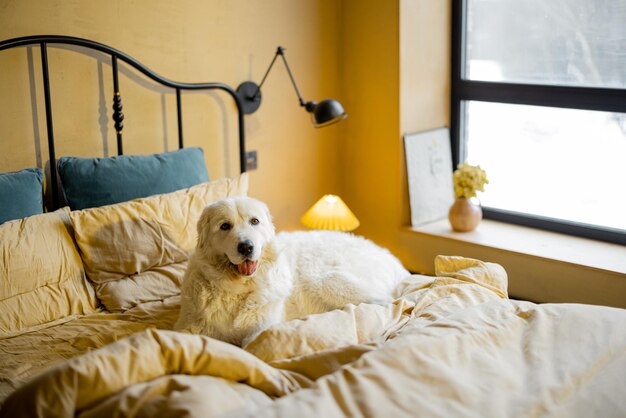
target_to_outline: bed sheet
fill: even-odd
[[[0,403],[13,391],[34,376],[53,366],[78,355],[106,345],[137,332],[150,328],[172,329],[178,315],[181,297],[177,295],[162,301],[145,303],[123,313],[109,313],[104,311],[84,316],[72,316],[40,326],[24,330],[18,335],[0,339]]]
[[[199,416],[310,417],[379,416],[466,416],[487,417],[518,416],[626,417],[626,397],[622,396],[626,380],[626,310],[575,304],[538,304],[509,300],[506,296],[506,273],[497,265],[459,258],[439,258],[436,277],[412,276],[401,285],[394,303],[383,305],[359,305],[279,324],[264,331],[244,349],[209,338],[166,330],[148,329],[57,365],[17,390],[4,404],[0,416]]]

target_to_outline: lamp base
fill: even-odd
[[[258,85],[251,81],[247,81],[240,84],[237,89],[237,94],[240,99],[242,106],[242,110],[244,114],[250,114],[255,112],[259,107],[261,103],[262,95]]]

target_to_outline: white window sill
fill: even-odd
[[[476,230],[469,232],[454,232],[446,219],[417,227],[408,227],[409,230],[416,233],[468,243],[496,250],[500,250],[542,258],[548,260],[572,264],[586,268],[614,273],[626,276],[626,246],[608,243],[556,233],[484,219]]]

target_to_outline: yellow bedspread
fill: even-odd
[[[93,350],[147,328],[158,328],[171,329],[178,316],[180,296],[173,296],[162,302],[145,303],[123,313],[108,313],[102,312],[81,316],[71,316],[52,322],[25,330],[20,334],[3,338],[0,335],[0,403],[17,388],[34,376],[55,365],[83,353]]]
[[[571,304],[540,304],[507,300],[505,271],[498,265],[454,257],[439,257],[436,261],[437,277],[413,276],[400,285],[396,302],[383,306],[363,304],[280,324],[263,332],[244,349],[205,337],[150,328],[54,366],[16,391],[4,403],[0,416],[29,416],[179,416],[322,417],[361,416],[391,417],[408,416],[447,417],[455,416],[500,417],[560,416],[567,417],[626,417],[626,310]]]

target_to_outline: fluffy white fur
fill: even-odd
[[[284,232],[276,235],[269,211],[265,204],[252,198],[238,197],[220,200],[205,208],[197,225],[199,237],[195,252],[191,256],[182,287],[180,317],[175,328],[182,331],[209,336],[240,345],[269,326],[278,322],[364,302],[385,302],[390,300],[394,287],[409,273],[389,251],[364,238],[346,233],[328,231]]]

